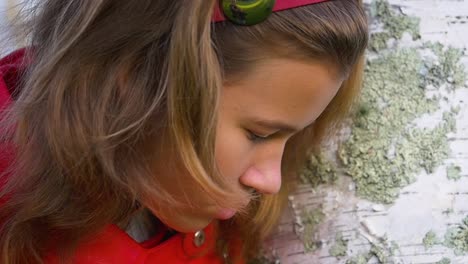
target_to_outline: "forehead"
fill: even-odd
[[[225,84],[223,91],[222,102],[221,106],[239,118],[247,118],[270,119],[288,121],[298,127],[304,127],[313,122],[323,111],[337,92],[343,81],[336,68],[327,63],[313,62],[307,62],[285,59],[270,59],[256,65],[251,72],[239,78],[234,82]]]

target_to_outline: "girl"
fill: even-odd
[[[0,63],[0,106],[2,110],[0,171],[2,175],[1,207],[0,262],[4,264],[21,263],[242,263],[257,253],[260,243],[273,228],[284,204],[298,161],[304,161],[306,147],[317,146],[347,114],[359,90],[363,53],[367,43],[367,25],[361,2],[357,0],[223,0],[151,0],[129,1],[107,0],[43,0],[23,11],[27,22],[20,32],[25,32],[28,42],[24,48],[5,57]]]

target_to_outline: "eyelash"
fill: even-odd
[[[256,134],[249,130],[247,130],[248,136],[247,136],[250,141],[254,143],[261,143],[269,139],[269,136],[263,137]]]

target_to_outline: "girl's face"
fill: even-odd
[[[297,132],[314,122],[330,102],[337,92],[343,81],[336,68],[331,66],[327,63],[313,62],[307,63],[295,60],[283,59],[269,59],[256,66],[255,71],[232,83],[226,84],[223,90],[218,115],[217,135],[215,146],[215,156],[220,173],[234,184],[240,185],[245,188],[252,188],[261,193],[268,194],[274,194],[279,191],[281,184],[281,162],[285,146],[288,139]],[[203,228],[214,219],[227,219],[234,215],[235,211],[225,208],[217,208],[213,206],[208,206],[204,209],[190,210],[175,210],[169,206],[149,206],[154,214],[169,227],[181,232],[195,231]],[[183,169],[167,166],[170,162],[170,155],[160,157],[157,168],[158,177],[167,175],[167,184],[175,187],[170,191],[187,197],[193,202],[199,204],[210,204],[207,197],[189,186],[180,189],[181,184],[172,181],[177,178],[174,174],[187,173]]]

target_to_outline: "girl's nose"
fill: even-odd
[[[280,190],[281,184],[281,159],[275,159],[277,160],[267,162],[249,167],[245,172],[240,178],[239,180],[242,185],[253,188],[257,191],[263,194],[276,194]]]

